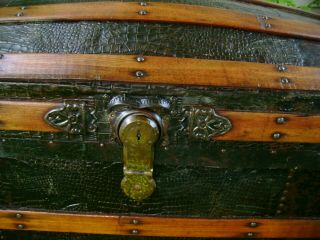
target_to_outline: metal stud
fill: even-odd
[[[287,71],[287,67],[283,64],[279,64],[278,66],[277,64],[277,69],[279,72],[283,72]]]
[[[144,77],[145,73],[142,71],[136,71],[135,74],[135,76],[139,78]]]
[[[269,28],[271,28],[273,26],[269,23],[265,23],[264,26],[266,29]]]
[[[273,139],[280,139],[281,137],[281,133],[277,132],[276,132],[272,134]]]
[[[149,13],[145,10],[141,10],[137,13],[140,15],[147,15]]]
[[[280,81],[282,84],[286,84],[290,83],[290,80],[288,78],[284,77],[282,77],[281,79],[280,77]]]
[[[19,12],[15,15],[18,17],[20,17],[24,15],[23,12]]]
[[[140,220],[134,219],[132,220],[132,224],[137,225],[141,222],[138,221]]]
[[[252,227],[257,227],[257,223],[255,222],[250,222],[249,226]]]
[[[254,233],[250,232],[248,234],[247,232],[247,237],[253,237],[254,235]]]
[[[142,56],[139,56],[136,58],[137,62],[144,62],[145,60],[146,59]]]
[[[18,224],[17,227],[17,229],[24,229],[25,227],[26,226],[22,224]]]
[[[140,6],[147,6],[148,5],[147,2],[140,2]]]
[[[24,216],[22,214],[18,213],[16,213],[15,216],[17,219],[20,219]]]
[[[284,117],[279,117],[277,118],[276,119],[276,123],[279,124],[284,124],[286,120]]]
[[[53,141],[51,140],[50,139],[49,144],[53,144]]]
[[[132,232],[130,233],[135,234],[139,234],[139,230],[135,229],[134,229],[130,231]]]

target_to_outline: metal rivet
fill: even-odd
[[[250,222],[249,226],[252,227],[257,227],[257,223],[255,222]]]
[[[250,232],[248,233],[247,234],[248,237],[253,237],[255,235],[251,232]]]
[[[17,227],[19,229],[24,229],[26,227],[22,224],[18,224]]]
[[[141,10],[137,13],[140,15],[147,15],[148,13],[148,12],[144,10]]]
[[[101,147],[104,147],[104,144],[102,143],[101,142],[99,146]]]
[[[290,83],[290,80],[288,78],[284,77],[282,77],[281,79],[280,77],[280,81],[282,84],[286,84]]]
[[[23,12],[19,12],[15,15],[18,17],[19,17],[23,16]]]
[[[269,23],[265,23],[264,26],[266,28],[271,28],[273,26]]]
[[[135,219],[134,219],[131,221],[133,222],[131,223],[136,225],[140,223],[139,220]]]
[[[285,123],[286,119],[283,117],[278,117],[277,119],[276,117],[276,122],[277,124],[281,124]]]
[[[2,142],[6,142],[6,139],[2,139]]]
[[[135,229],[134,229],[130,232],[133,234],[139,234],[139,230]]]
[[[51,140],[50,139],[49,144],[53,144],[53,141]]]
[[[17,219],[21,219],[23,215],[19,213],[16,213],[15,216]]]
[[[143,56],[139,56],[135,59],[139,62],[144,62],[144,60],[145,60]]]
[[[284,72],[288,69],[287,68],[284,64],[281,64],[277,65],[277,67],[278,71],[283,72]]]
[[[140,2],[140,6],[147,6],[148,5],[147,2]]]
[[[280,139],[281,137],[281,133],[277,132],[276,132],[272,134],[273,139]]]
[[[144,77],[145,73],[142,71],[136,71],[135,76],[139,78]]]
[[[226,151],[226,149],[221,149],[221,153],[225,153]]]

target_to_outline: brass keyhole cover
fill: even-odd
[[[152,176],[153,174],[154,146],[160,136],[160,126],[157,121],[152,115],[145,112],[140,112],[138,111],[123,117],[119,125],[118,135],[120,140],[123,145],[124,177],[121,183],[121,187],[126,195],[135,200],[140,201],[150,196],[153,192],[156,186],[156,184]]]

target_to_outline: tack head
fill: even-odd
[[[276,132],[272,134],[273,139],[280,139],[281,137],[281,133],[277,132]]]

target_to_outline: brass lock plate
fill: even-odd
[[[143,111],[135,111],[122,114],[122,118],[119,122],[118,135],[123,147],[124,177],[121,183],[121,187],[126,195],[135,200],[140,201],[150,196],[153,192],[156,186],[153,176],[154,146],[157,141],[158,141],[161,134],[161,127],[153,115]]]

